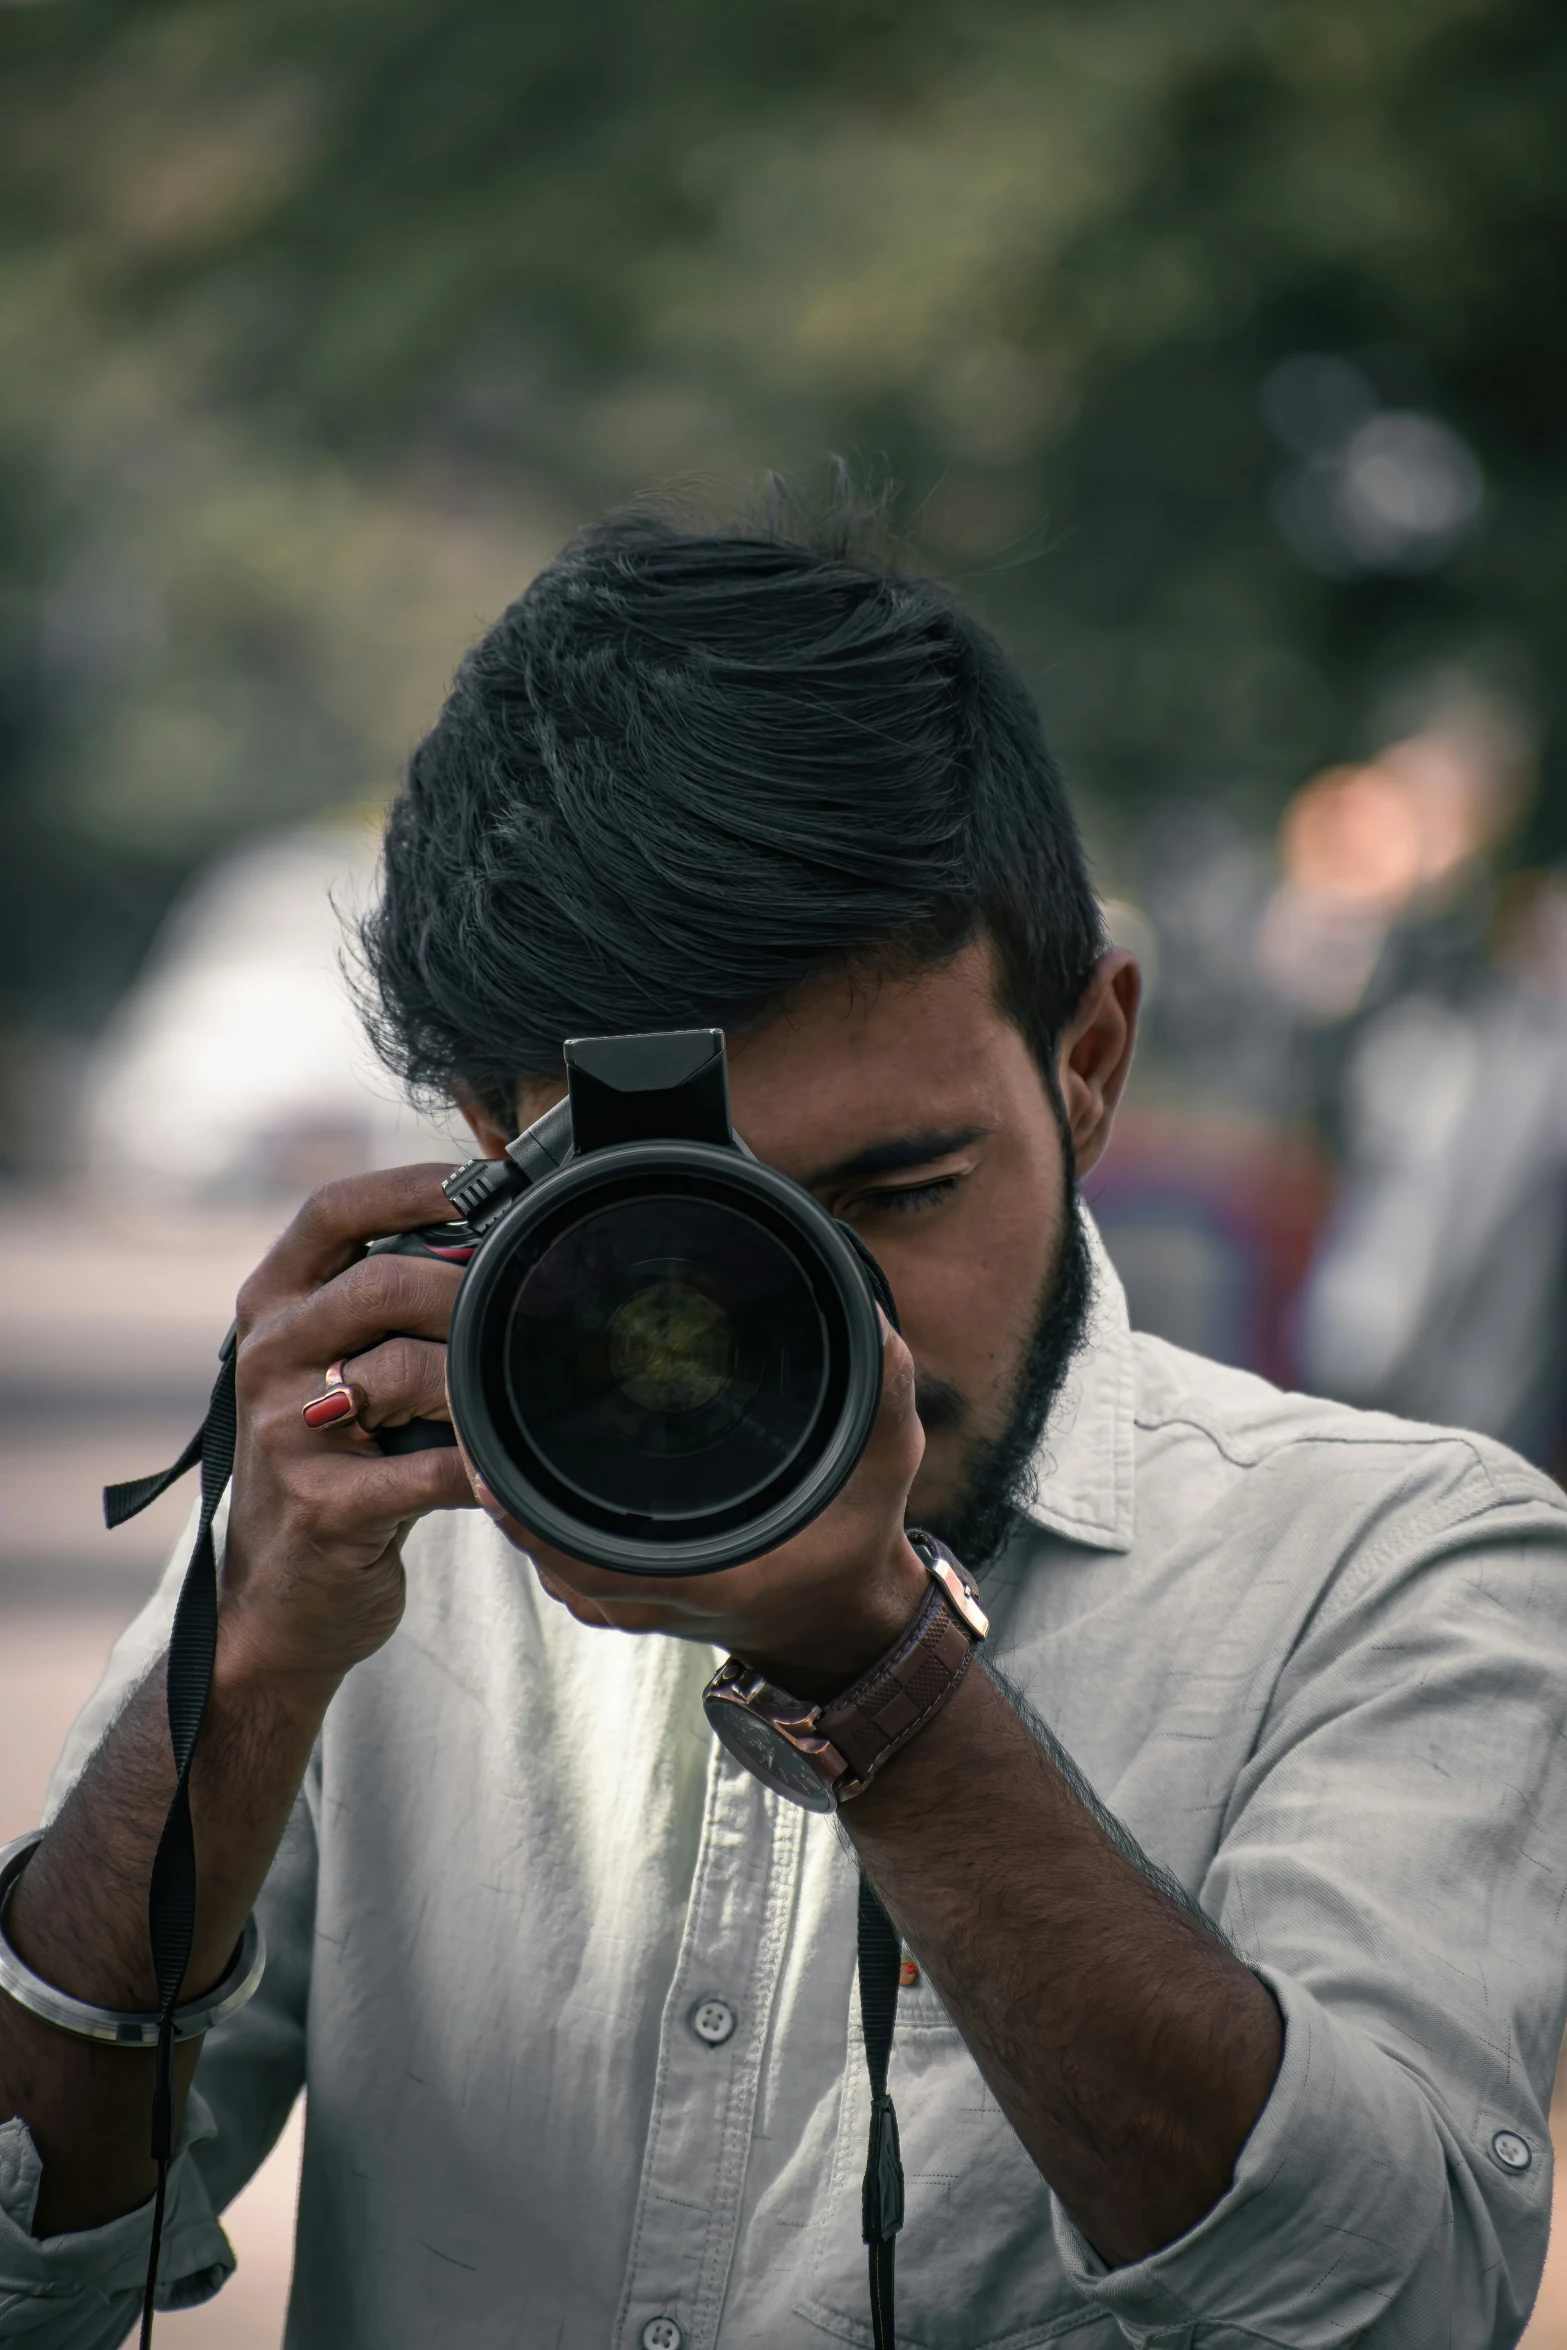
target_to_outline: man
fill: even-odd
[[[867,1240],[899,1299],[879,1419],[855,1477],[783,1550],[713,1577],[651,1585],[586,1566],[483,1514],[456,1453],[381,1454],[372,1429],[441,1412],[452,1267],[362,1253],[367,1240],[447,1213],[435,1167],[330,1184],[306,1206],[240,1295],[239,1444],[226,1527],[218,1669],[192,1786],[200,1885],[190,1998],[221,1977],[254,1903],[271,1953],[261,1993],[207,2044],[171,2179],[163,2294],[175,2306],[215,2290],[231,2261],[215,2218],[309,2086],[291,2345],[791,2346],[868,2340],[859,2196],[869,2092],[851,2001],[858,1869],[875,1883],[908,1951],[892,2067],[909,2191],[897,2296],[907,2340],[941,2350],[1038,2343],[1510,2344],[1523,2326],[1545,2249],[1567,1871],[1567,1514],[1558,1491],[1492,1443],[1339,1410],[1135,1337],[1075,1188],[1102,1152],[1133,1047],[1137,973],[1103,944],[1073,824],[1024,689],[991,640],[937,588],[773,536],[695,532],[638,516],[589,532],[547,569],[469,658],[390,821],[384,901],[366,934],[382,1047],[407,1078],[454,1094],[488,1154],[560,1096],[565,1037],[715,1023],[729,1031],[736,1130]],[[75,2041],[5,2005],[0,2336],[108,2346],[130,2325],[147,2241],[149,2059]],[[144,1888],[171,1785],[159,1670],[179,1561],[72,1739],[54,1822],[9,1904],[9,1942],[40,1979],[120,2011],[150,2005]],[[904,1526],[931,1528],[979,1578],[995,1635],[980,1664],[832,1822],[781,1802],[710,1738],[697,1698],[726,1650],[805,1700],[842,1692],[896,1644],[930,1587]],[[301,1411],[340,1362],[358,1421],[312,1430]]]

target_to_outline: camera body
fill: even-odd
[[[444,1185],[462,1220],[375,1242],[372,1253],[421,1253],[465,1264],[448,1340],[448,1395],[456,1430],[485,1483],[519,1524],[560,1550],[606,1568],[654,1577],[715,1572],[775,1548],[812,1521],[844,1486],[866,1444],[880,1399],[881,1336],[876,1307],[897,1321],[886,1277],[857,1235],[790,1179],[758,1161],[731,1128],[723,1032],[707,1029],[568,1041],[568,1097],[514,1140],[503,1159],[471,1161]],[[389,1451],[455,1441],[445,1425],[418,1422],[377,1432]]]

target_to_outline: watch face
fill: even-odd
[[[723,1745],[773,1792],[809,1810],[826,1813],[834,1808],[830,1791],[809,1760],[781,1732],[742,1703],[711,1693],[703,1702],[710,1726]]]

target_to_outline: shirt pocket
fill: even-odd
[[[1121,2341],[1114,2324],[1084,2305],[1062,2269],[1053,2238],[1050,2193],[1001,2111],[950,2020],[924,1980],[900,1993],[889,2087],[896,2107],[905,2180],[905,2220],[896,2248],[897,2333],[906,2350],[1020,2350],[1075,2334],[1080,2344]],[[805,2238],[807,2290],[795,2302],[796,2314],[830,2337],[869,2350],[868,2258],[861,2236],[861,2189],[866,2157],[871,2096],[856,2006],[854,2025],[848,2035],[833,2153],[818,2210]]]

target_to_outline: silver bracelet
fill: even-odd
[[[6,1910],[14,1885],[43,1838],[41,1830],[0,1847],[0,1988],[15,2002],[68,2035],[128,2048],[154,2048],[158,2041],[159,2018],[156,2012],[121,2012],[75,1998],[55,1988],[28,1968],[12,1949],[5,1931]],[[244,2006],[259,1986],[265,1966],[265,1946],[260,1928],[253,1914],[246,1923],[235,1958],[223,1980],[200,1998],[174,2010],[173,2032],[176,2042],[199,2037]]]

